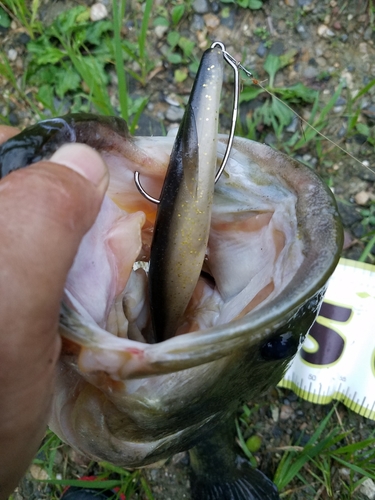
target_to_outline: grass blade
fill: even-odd
[[[113,12],[113,19],[114,41],[115,65],[118,82],[118,86],[121,115],[124,120],[128,122],[129,115],[128,97],[124,66],[125,65],[123,56],[121,40],[121,32],[122,14],[125,9],[125,0],[121,1],[120,6],[118,0],[112,0]]]

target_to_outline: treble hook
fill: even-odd
[[[253,77],[252,73],[248,70],[230,54],[226,51],[225,46],[222,42],[216,41],[212,43],[211,48],[218,46],[222,49],[224,60],[233,68],[234,74],[234,95],[233,99],[232,122],[227,145],[221,165],[215,177],[215,185],[225,169],[233,143],[238,111],[238,107],[240,88],[239,73],[239,69],[245,72],[248,77]],[[134,181],[139,192],[148,200],[156,204],[160,204],[160,200],[152,197],[145,191],[140,182],[138,170],[134,174]]]

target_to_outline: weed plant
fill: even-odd
[[[338,415],[337,408],[338,404],[334,404],[311,436],[301,435],[297,442],[278,448],[271,449],[270,453],[276,455],[278,464],[273,480],[281,494],[281,498],[303,498],[307,500],[319,498],[323,491],[327,498],[352,499],[363,482],[367,479],[375,480],[375,437],[373,433],[366,439],[353,443],[352,434],[353,429],[345,430]],[[245,454],[253,465],[257,465],[256,454],[251,452],[248,445],[255,441],[251,439],[245,440],[245,436],[252,434],[254,430],[252,422],[253,414],[259,410],[259,405],[252,408],[244,404],[242,414],[237,422],[237,430],[238,442]],[[256,451],[263,445],[260,438]],[[345,482],[339,475],[339,471],[345,475]],[[302,438],[307,443],[301,446]],[[337,496],[337,489],[340,489],[340,496]]]

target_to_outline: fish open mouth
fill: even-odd
[[[297,192],[280,174],[276,183],[274,173],[262,169],[239,148],[242,143],[238,140],[224,173],[215,190],[209,241],[201,277],[175,335],[198,331],[228,323],[264,306],[280,294],[291,281],[304,260],[304,243],[297,215]],[[133,180],[134,171],[139,169],[148,192],[159,195],[168,162],[168,150],[172,144],[172,139],[150,139],[136,139],[128,146],[133,156],[141,158],[141,162],[112,153],[102,153],[110,169],[110,182],[108,194],[96,223],[85,237],[69,275],[66,287],[68,298],[78,311],[84,310],[102,328],[113,335],[141,342],[154,342],[149,312],[146,264],[149,259],[156,207],[137,192]],[[219,143],[219,156],[224,152],[225,144]],[[158,145],[157,155],[153,148],[154,143]],[[307,191],[313,186],[305,185]]]
[[[307,297],[311,290],[323,284],[322,273],[333,266],[340,234],[336,221],[337,213],[330,194],[313,172],[266,146],[236,137],[226,170],[215,188],[211,225],[206,255],[201,274],[189,304],[174,334],[174,341],[184,333],[184,346],[193,333],[196,345],[208,343],[229,325],[246,324],[262,325],[280,306],[292,311],[295,306],[293,297]],[[66,284],[67,301],[79,315],[81,319],[65,323],[65,337],[81,346],[80,367],[83,372],[94,368],[86,364],[92,357],[83,355],[89,346],[110,338],[115,350],[144,351],[147,345],[160,354],[169,350],[156,347],[151,323],[147,279],[147,270],[157,207],[138,192],[133,179],[134,171],[140,171],[146,191],[157,198],[161,189],[173,141],[172,137],[136,138],[116,141],[112,136],[111,145],[100,151],[110,170],[109,188],[97,221],[84,238]],[[118,373],[119,378],[136,374],[137,368],[129,362]],[[218,143],[218,163],[225,150],[225,136]],[[170,343],[172,354],[186,349]],[[114,342],[115,337],[126,343]],[[202,362],[191,360],[191,365]]]
[[[244,139],[235,138],[226,168],[215,188],[207,249],[200,276],[190,301],[171,338],[156,344],[150,317],[147,270],[157,207],[141,195],[134,182],[134,171],[140,172],[144,189],[155,198],[159,197],[174,141],[173,137],[131,138],[122,120],[88,115],[69,115],[30,127],[0,148],[0,171],[2,175],[51,154],[61,143],[78,141],[94,147],[107,163],[110,174],[109,187],[96,222],[83,239],[67,280],[60,324],[63,342],[50,426],[63,440],[93,458],[131,467],[142,466],[191,447],[204,432],[232,412],[240,400],[257,396],[280,379],[317,315],[328,278],[337,264],[342,244],[342,232],[332,193],[311,170],[266,146]],[[219,135],[218,163],[224,154],[227,138]]]

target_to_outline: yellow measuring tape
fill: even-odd
[[[375,266],[345,259],[341,259],[339,264],[331,278],[320,313],[302,347],[289,368],[279,386],[293,390],[297,395],[313,403],[326,404],[334,399],[342,402],[351,409],[363,416],[375,420]]]

